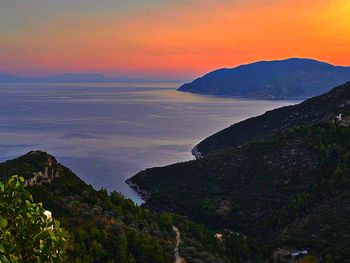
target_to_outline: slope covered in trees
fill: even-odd
[[[298,106],[290,112],[300,112],[298,121],[289,121],[281,119],[281,123],[277,122],[276,129],[271,128],[269,133],[242,141],[245,143],[209,155],[201,159],[159,168],[151,168],[139,173],[130,180],[141,188],[140,189],[149,193],[146,206],[159,211],[169,211],[183,214],[214,228],[227,228],[246,236],[258,245],[266,257],[279,247],[287,247],[297,249],[308,249],[311,253],[327,262],[346,262],[350,257],[350,243],[347,237],[350,235],[348,214],[350,198],[350,121],[350,85],[348,84],[337,88],[325,95],[310,100]],[[276,114],[284,113],[286,109],[276,110]],[[281,115],[293,119],[294,114]],[[255,131],[260,132],[258,127]],[[257,126],[261,125],[258,121]]]
[[[297,105],[283,107],[275,110],[269,111],[262,115],[245,120],[235,124],[207,138],[198,144],[196,148],[204,155],[215,153],[215,152],[237,146],[254,140],[258,140],[267,136],[285,131],[293,127],[320,123],[331,122],[338,119],[343,121],[349,115],[350,109],[350,82],[340,86],[324,94],[317,97],[311,98]]]
[[[0,173],[2,182],[14,174],[22,175],[26,180],[27,189],[32,193],[34,201],[43,203],[44,208],[51,211],[55,219],[59,220],[62,226],[68,233],[68,257],[67,262],[116,262],[120,263],[143,262],[174,262],[175,235],[173,225],[178,227],[183,238],[180,249],[181,256],[189,262],[235,262],[234,259],[226,257],[227,253],[222,246],[214,237],[214,233],[203,226],[195,223],[183,217],[166,213],[158,214],[134,205],[132,201],[126,199],[116,192],[108,194],[106,190],[96,191],[90,186],[86,184],[67,168],[57,162],[55,158],[44,152],[32,151],[25,155],[13,160],[0,164]]]
[[[263,140],[194,161],[176,164],[161,168],[148,169],[136,175],[132,181],[151,194],[145,206],[158,210],[164,210],[183,214],[217,229],[225,227],[248,236],[270,250],[283,245],[299,248],[311,248],[317,256],[326,251],[350,258],[350,244],[347,238],[350,233],[348,226],[348,219],[350,196],[349,186],[350,178],[350,128],[332,125],[318,126],[298,128]]]

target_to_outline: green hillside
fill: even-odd
[[[245,120],[231,126],[207,138],[198,144],[196,148],[204,155],[210,154],[246,143],[254,140],[258,140],[270,135],[285,131],[291,128],[298,126],[315,124],[325,122],[331,122],[336,120],[337,116],[349,116],[350,110],[350,83],[346,83],[318,97],[314,97],[296,105],[284,107],[267,112],[263,115]]]
[[[277,120],[275,129],[270,128],[265,137],[261,134],[251,139],[246,138],[243,144],[213,153],[201,159],[159,168],[151,168],[137,174],[130,181],[138,186],[143,191],[148,193],[146,207],[161,211],[169,211],[186,215],[215,229],[227,228],[244,235],[258,244],[261,249],[270,254],[279,247],[287,247],[293,249],[308,249],[315,256],[329,260],[323,262],[345,262],[350,256],[350,243],[348,238],[350,231],[348,218],[350,197],[350,130],[349,125],[350,85],[348,84],[337,88],[322,96],[311,99],[297,106],[274,111],[274,115],[281,114],[292,120],[295,112],[301,112],[297,121],[287,121],[281,117]],[[256,118],[257,126],[272,123],[272,119],[266,120],[272,113]],[[259,127],[254,130],[259,133]],[[248,121],[253,124],[254,119]]]
[[[186,262],[236,262],[233,258],[228,259],[221,243],[214,238],[214,233],[203,226],[195,223],[183,217],[166,213],[155,213],[143,208],[134,205],[132,201],[127,199],[115,192],[108,194],[106,190],[96,191],[90,186],[86,184],[67,168],[57,162],[55,158],[44,152],[33,151],[21,157],[0,164],[1,179],[6,180],[10,175],[17,174],[24,177],[28,188],[34,197],[34,201],[43,203],[44,207],[52,212],[54,217],[60,221],[63,228],[69,232],[69,246],[67,262],[116,262],[120,263],[143,262],[174,262],[175,234],[173,228],[174,224],[180,231],[182,239],[180,245],[180,256],[186,259]],[[33,178],[38,179],[33,184]]]

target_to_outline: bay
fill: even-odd
[[[44,150],[55,156],[59,162],[69,167],[86,182],[98,189],[105,188],[110,191],[116,190],[137,203],[141,202],[140,197],[124,182],[127,178],[148,167],[159,166],[192,159],[191,150],[194,145],[206,137],[238,121],[261,114],[268,110],[297,103],[297,101],[258,100],[204,96],[187,93],[177,92],[176,88],[181,84],[159,84],[149,83],[127,84],[88,84],[84,83],[70,84],[45,83],[33,84],[17,84],[0,84],[0,162],[17,157],[31,150]]]

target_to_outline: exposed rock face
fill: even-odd
[[[195,146],[192,150],[191,152],[193,156],[197,159],[199,159],[203,157],[201,152],[199,151],[197,146]]]
[[[59,168],[53,163],[56,162],[52,160],[50,156],[47,162],[47,167],[44,168],[44,171],[35,172],[33,173],[33,177],[25,180],[25,184],[26,188],[28,186],[39,185],[43,183],[48,183],[52,182],[55,178],[59,178],[60,176]]]

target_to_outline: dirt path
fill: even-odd
[[[173,229],[176,234],[176,243],[174,251],[175,255],[175,259],[174,263],[183,263],[184,261],[180,256],[179,251],[179,247],[181,242],[181,238],[179,229],[177,227],[173,226]]]

